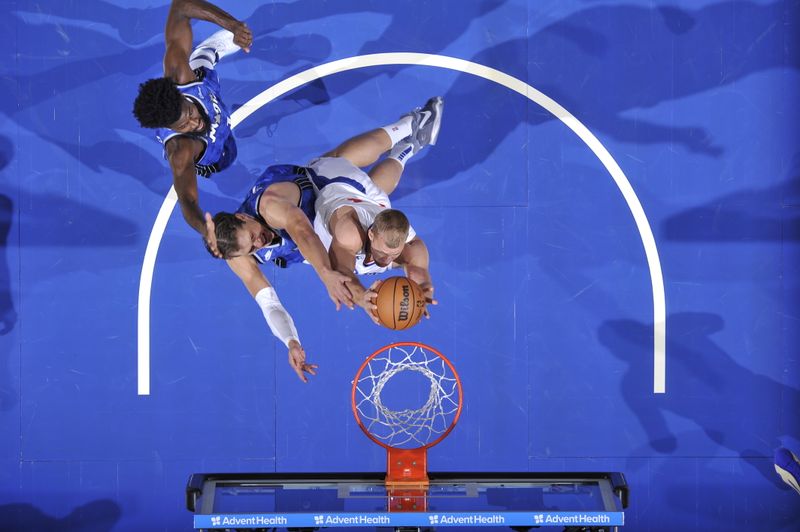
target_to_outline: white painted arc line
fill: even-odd
[[[666,303],[662,270],[655,240],[644,210],[630,183],[617,163],[595,136],[579,121],[558,103],[522,81],[496,69],[461,59],[437,55],[414,53],[386,53],[351,57],[320,65],[299,73],[267,89],[246,103],[231,115],[232,129],[263,105],[300,86],[329,75],[360,68],[403,64],[444,68],[474,75],[502,85],[524,96],[547,110],[573,131],[595,154],[615,181],[633,216],[644,248],[650,274],[653,300],[654,340],[653,393],[665,393],[666,367]],[[150,235],[140,278],[138,339],[139,395],[149,395],[149,314],[150,292],[156,256],[164,230],[177,199],[172,188],[165,199]],[[146,370],[146,385],[142,385],[142,374]]]
[[[137,332],[138,352],[138,395],[149,395],[150,389],[150,307],[152,280],[158,250],[169,218],[177,202],[177,195],[173,186],[171,187],[159,211],[149,238],[145,253],[140,276],[140,282],[138,300],[138,328]]]

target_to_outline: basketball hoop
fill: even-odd
[[[387,469],[386,484],[391,508],[395,510],[422,510],[426,509],[425,491],[428,487],[427,464],[427,450],[444,439],[454,427],[460,417],[463,394],[459,377],[452,363],[438,351],[424,344],[413,342],[400,342],[383,347],[368,357],[360,367],[353,381],[352,394],[352,409],[358,425],[371,440],[387,449]]]

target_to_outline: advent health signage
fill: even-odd
[[[466,526],[474,527],[487,526],[536,526],[541,527],[554,526],[624,526],[624,512],[402,512],[400,513],[340,513],[224,514],[194,515],[194,529],[235,528],[260,528],[269,527],[278,528],[295,527],[312,528],[335,527],[433,527]]]

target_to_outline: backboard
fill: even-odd
[[[611,530],[624,524],[623,509],[627,507],[628,489],[624,476],[617,473],[429,473],[429,485],[423,496],[405,497],[387,491],[384,473],[354,473],[301,474],[271,473],[235,474],[193,474],[186,487],[187,508],[194,513],[194,529],[302,528],[311,529],[335,527],[398,528],[407,529],[457,526],[464,527],[578,527],[597,530]]]

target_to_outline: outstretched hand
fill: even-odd
[[[217,246],[217,243],[215,229],[215,225],[212,217],[210,213],[205,213],[205,234],[203,237],[207,248],[216,258],[223,258]]]
[[[382,280],[377,280],[366,290],[365,290],[357,302],[357,304],[363,308],[369,317],[375,324],[379,325],[381,324],[377,316],[377,306],[376,301],[378,288],[382,282]]]
[[[245,22],[238,21],[230,30],[234,35],[233,42],[247,53],[249,53],[253,42],[252,32]]]
[[[351,279],[348,276],[334,270],[328,270],[320,276],[328,292],[330,298],[334,303],[338,312],[342,304],[352,310],[354,308],[354,304],[352,295],[345,283]]]
[[[427,304],[423,315],[428,319],[430,318],[430,314],[428,310],[428,305],[438,305],[438,300],[433,298],[434,288],[431,284],[425,283],[421,287]]]
[[[305,384],[309,381],[306,373],[315,376],[318,366],[315,364],[306,363],[306,355],[304,350],[300,343],[295,340],[291,340],[289,343],[289,349],[288,356],[290,365],[297,375]]]

